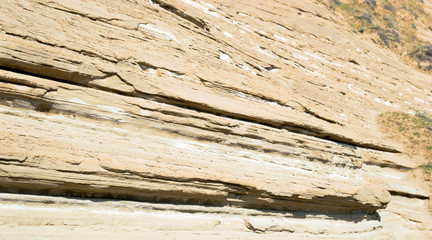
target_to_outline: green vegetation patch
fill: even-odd
[[[427,163],[429,164],[423,164],[418,167],[429,173],[431,173],[432,171],[432,163]]]
[[[421,169],[422,169],[425,176],[425,180],[428,181],[432,180],[431,179],[432,171],[432,163],[426,163],[428,164],[423,164],[418,167]]]

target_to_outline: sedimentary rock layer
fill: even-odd
[[[419,109],[431,111],[430,76],[418,72],[400,63],[396,56],[349,32],[342,19],[323,2],[253,1],[141,1],[65,0],[55,1],[33,0],[29,1],[7,1],[1,6],[0,33],[0,154],[1,228],[12,229],[3,234],[8,237],[60,237],[69,228],[81,229],[86,237],[111,235],[111,226],[120,226],[118,232],[137,237],[137,229],[145,228],[147,236],[160,237],[180,236],[189,239],[194,235],[219,238],[285,238],[290,235],[300,238],[349,238],[373,237],[392,238],[411,236],[427,239],[430,235],[431,218],[426,205],[428,194],[414,187],[405,179],[415,164],[403,154],[402,146],[383,139],[375,124],[375,115],[388,110],[413,111]],[[22,230],[51,225],[34,236]],[[136,221],[136,215],[150,221]]]

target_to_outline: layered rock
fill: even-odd
[[[375,115],[385,111],[431,111],[430,77],[403,65],[396,56],[351,33],[341,17],[323,2],[249,1],[173,1],[34,0],[30,1],[8,1],[0,10],[0,120],[3,127],[0,137],[0,208],[1,234],[10,238],[58,238],[71,229],[80,229],[86,238],[129,236],[229,239],[234,238],[346,238],[430,238],[432,220],[427,208],[428,194],[406,181],[415,163],[404,155],[402,146],[384,140],[375,123]]]

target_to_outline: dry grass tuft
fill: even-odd
[[[430,181],[432,176],[432,117],[422,112],[418,112],[414,115],[398,112],[387,112],[378,116],[377,121],[383,131],[389,138],[404,144],[406,153],[413,158],[418,159],[419,168],[423,169],[425,180]]]
[[[379,44],[392,50],[401,56],[406,63],[414,66],[424,72],[432,73],[432,43],[430,39],[421,38],[422,33],[432,34],[432,17],[429,13],[425,11],[425,2],[421,0],[385,0],[381,1],[371,0],[328,0],[333,8],[345,16],[352,27],[353,31],[359,34],[367,34],[371,35],[373,40]]]

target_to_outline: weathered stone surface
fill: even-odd
[[[359,39],[349,31],[343,20],[322,1],[214,1],[170,0],[162,1],[104,0],[6,1],[0,9],[0,123],[3,127],[0,135],[0,236],[11,239],[31,238],[66,239],[71,229],[80,229],[80,238],[109,238],[146,236],[150,238],[219,239],[315,239],[409,239],[431,239],[432,220],[427,208],[428,194],[407,181],[414,163],[404,155],[401,145],[384,140],[375,123],[375,116],[384,111],[432,111],[431,78],[402,64],[394,54],[378,48],[370,41]]]

